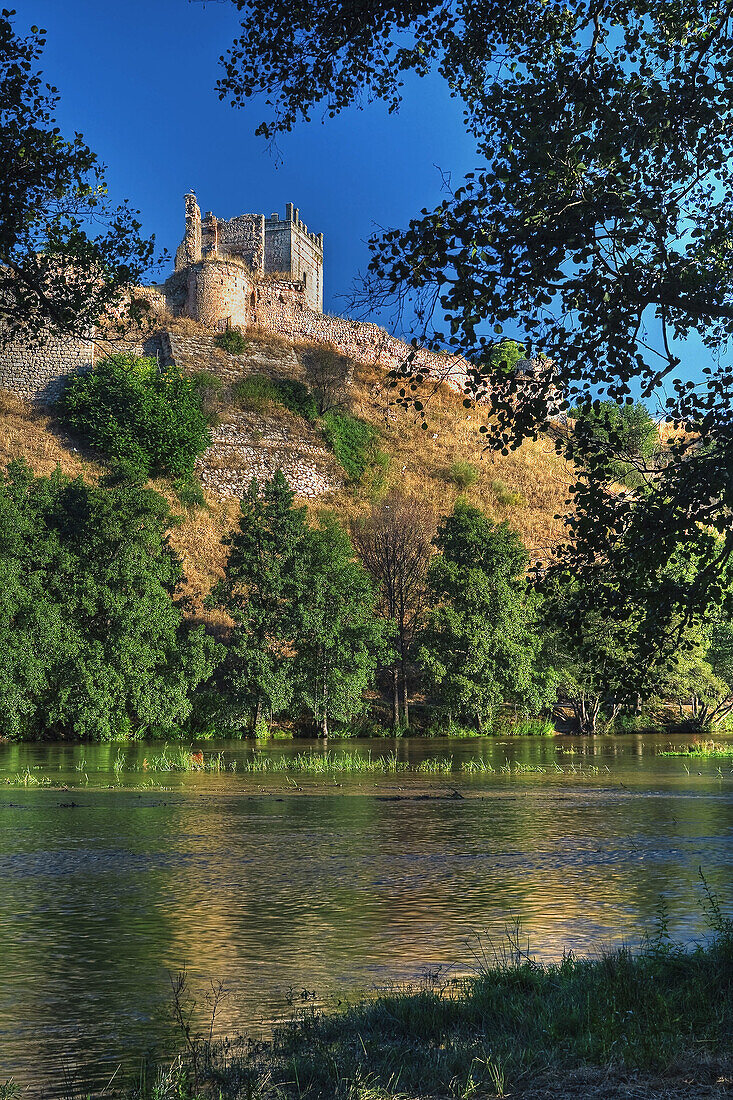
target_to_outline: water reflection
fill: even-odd
[[[560,744],[551,740],[375,743],[357,748],[411,760],[437,755],[490,760],[497,769],[507,761],[562,767],[548,773],[430,776],[411,775],[298,778],[295,791],[283,775],[208,774],[157,776],[123,773],[121,789],[114,786],[118,746],[5,746],[0,749],[0,778],[38,767],[70,791],[0,787],[0,1079],[13,1074],[34,1092],[54,1074],[60,1095],[69,1076],[79,1088],[103,1084],[121,1060],[129,1070],[146,1049],[159,1049],[171,1037],[164,1010],[169,999],[168,972],[187,966],[194,987],[221,976],[230,987],[221,1026],[258,1028],[287,1011],[285,993],[290,985],[329,994],[417,976],[437,964],[466,960],[466,940],[481,928],[499,938],[507,922],[519,916],[538,954],[557,955],[566,947],[587,951],[602,942],[637,939],[640,927],[653,920],[661,894],[666,898],[674,933],[690,938],[704,931],[696,900],[697,867],[702,864],[712,885],[725,890],[733,861],[733,777],[708,760],[686,773],[681,761],[655,755],[666,739],[626,737]],[[228,759],[243,759],[254,751],[249,745],[222,745]],[[148,748],[133,745],[125,755],[139,764]],[[272,753],[303,751],[303,745],[276,744]],[[142,781],[156,783],[156,789],[130,789]]]

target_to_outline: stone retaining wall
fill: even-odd
[[[310,499],[340,488],[343,483],[342,471],[315,431],[303,423],[290,423],[288,419],[239,412],[231,415],[214,429],[212,446],[198,460],[196,468],[204,487],[223,497],[242,497],[254,476],[260,480],[270,477],[280,468],[294,493],[301,498]]]
[[[86,371],[92,368],[94,360],[94,345],[92,341],[68,337],[53,337],[40,344],[26,344],[18,339],[0,347],[0,386],[18,396],[41,403],[51,403],[58,397],[68,376],[78,371]]]

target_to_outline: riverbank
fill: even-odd
[[[215,1096],[225,1099],[279,1097],[289,1100],[342,1097],[351,1100],[377,1100],[437,1097],[511,1097],[523,1100],[545,1097],[720,1097],[733,1095],[733,926],[708,892],[709,915],[716,929],[711,941],[688,952],[668,939],[663,916],[654,935],[638,953],[624,948],[590,957],[567,956],[559,963],[537,963],[528,955],[519,933],[511,935],[504,950],[476,955],[476,975],[386,993],[326,1012],[304,1008],[268,1042],[217,1043],[187,1035],[185,1056],[169,1069],[149,1076],[137,1096],[158,1096],[163,1085],[182,1097]],[[188,1019],[187,992],[182,988],[177,999],[179,1021]]]

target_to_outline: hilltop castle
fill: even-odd
[[[260,214],[244,214],[225,221],[208,212],[203,219],[194,194],[190,192],[185,198],[185,235],[176,253],[175,268],[177,272],[202,262],[233,259],[240,261],[254,276],[279,275],[285,280],[303,284],[307,306],[322,313],[323,305],[323,234],[311,234],[299,217],[299,210],[288,202],[284,221],[275,212],[268,218]]]
[[[466,365],[460,358],[409,346],[375,324],[323,313],[323,235],[310,233],[293,204],[287,203],[284,220],[277,215],[243,214],[226,221],[209,212],[202,218],[195,194],[186,194],[184,237],[176,251],[174,273],[161,285],[136,288],[134,295],[145,298],[152,310],[153,334],[141,343],[133,332],[125,347],[138,354],[157,354],[162,361],[177,361],[176,341],[169,338],[167,318],[189,317],[211,332],[207,339],[213,344],[215,333],[231,328],[268,330],[294,343],[328,343],[354,362],[379,366],[384,372],[400,367],[409,358],[413,369],[461,390],[466,376]],[[99,347],[95,333],[85,339],[50,334],[44,343],[27,345],[21,337],[0,349],[0,386],[23,397],[43,402],[54,401],[70,373],[91,369],[96,358],[110,353],[104,342]]]

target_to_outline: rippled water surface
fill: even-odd
[[[556,740],[352,742],[348,751],[390,753],[415,763],[426,757],[453,757],[453,774],[255,775],[242,773],[241,765],[255,750],[242,743],[206,744],[203,751],[223,750],[226,764],[239,763],[238,772],[152,775],[141,762],[160,747],[133,746],[124,750],[124,768],[114,772],[119,746],[0,746],[0,1082],[13,1075],[35,1097],[98,1088],[115,1072],[133,1072],[146,1051],[161,1051],[169,1040],[170,974],[186,967],[192,987],[203,995],[210,979],[223,979],[228,989],[218,1026],[260,1031],[289,1011],[289,1000],[311,990],[319,999],[420,976],[440,965],[470,968],[478,932],[498,941],[517,917],[538,956],[557,956],[565,947],[583,952],[611,942],[638,941],[664,900],[673,934],[690,941],[706,932],[699,904],[698,867],[727,902],[733,877],[733,758],[687,761],[657,755],[669,738],[625,736],[582,741]],[[498,771],[471,777],[460,771],[461,760],[489,759]],[[304,744],[277,743],[263,752],[276,756],[304,751]],[[14,786],[26,769],[54,787]],[[509,762],[537,765],[547,769],[517,774],[499,770]]]

